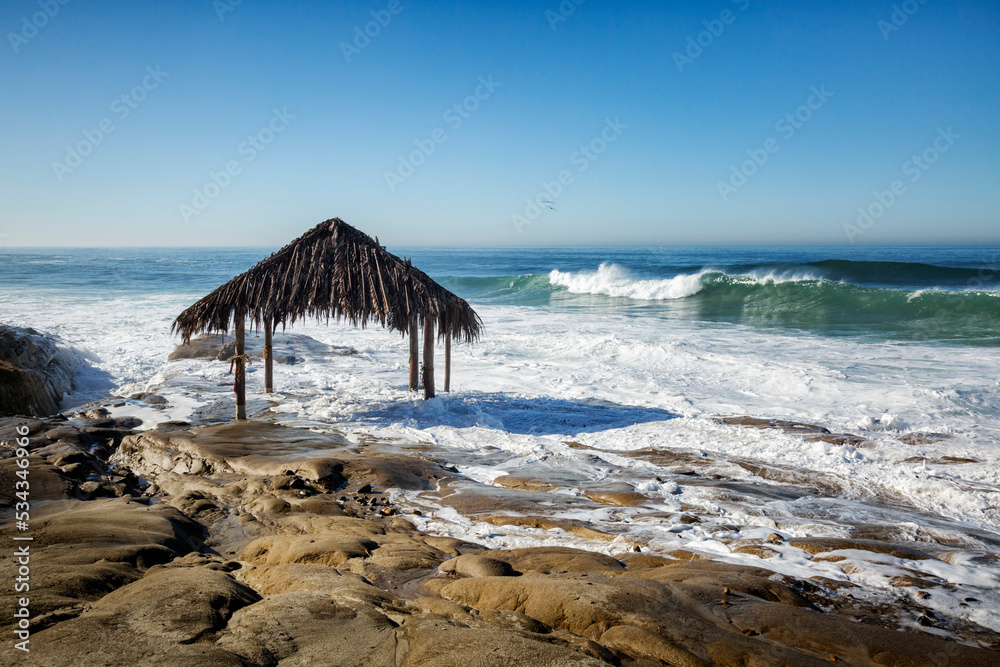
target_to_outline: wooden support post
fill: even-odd
[[[434,320],[431,316],[424,320],[423,372],[424,394],[424,399],[429,399],[435,397],[434,377],[434,364],[433,360],[434,350]]]
[[[265,318],[264,324],[265,326],[265,344],[264,348],[265,366],[265,393],[273,393],[273,355],[272,322],[270,318]]]
[[[245,331],[245,314],[239,313],[236,317],[235,327],[236,341],[236,351],[237,359],[235,365],[235,384],[234,388],[236,393],[236,420],[246,420],[246,394]]]
[[[419,325],[416,316],[411,316],[409,323],[409,391],[417,392],[419,388],[419,360],[418,337],[419,333],[418,329]]]
[[[445,340],[445,361],[444,384],[443,391],[446,393],[450,392],[451,358],[451,334],[447,333]]]

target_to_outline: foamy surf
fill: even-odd
[[[692,274],[681,274],[667,279],[638,279],[633,271],[612,262],[603,262],[596,271],[565,272],[554,268],[548,275],[550,283],[555,286],[565,287],[569,292],[577,294],[593,294],[647,301],[683,299],[697,294],[707,287],[724,283],[750,285],[772,285],[790,282],[822,281],[822,277],[805,270],[762,270],[733,275],[717,269],[706,268]]]
[[[654,341],[659,324],[653,319],[610,320],[627,332],[609,337],[583,315],[566,315],[555,325],[531,309],[486,307],[481,313],[497,325],[488,343],[455,347],[455,391],[430,401],[417,400],[405,390],[406,342],[389,334],[340,326],[297,328],[321,340],[356,347],[360,354],[329,359],[313,344],[297,343],[302,363],[276,367],[277,405],[262,395],[260,372],[250,373],[251,412],[259,419],[344,433],[355,443],[385,442],[454,467],[467,481],[431,492],[394,492],[396,501],[422,511],[415,520],[422,529],[499,548],[560,545],[618,554],[637,545],[654,554],[692,553],[803,578],[817,577],[860,587],[851,593],[877,603],[930,590],[925,607],[1000,631],[1000,565],[986,558],[1000,543],[1000,450],[995,449],[996,423],[977,414],[958,415],[953,394],[930,392],[914,396],[910,371],[897,371],[905,386],[887,393],[885,385],[853,375],[846,360],[863,355],[873,367],[916,367],[929,350],[921,346],[896,347],[769,334],[751,338],[754,350],[736,343],[747,339],[743,328],[707,337],[702,327],[675,326],[670,347]],[[147,388],[169,399],[161,418],[220,420],[231,410],[230,376],[221,362],[185,360],[168,364]],[[714,414],[753,414],[809,420],[861,435],[860,446],[806,440],[793,434],[715,423]],[[850,546],[871,538],[907,544],[924,556],[881,554]],[[951,357],[940,374],[966,374],[982,361],[972,350]],[[944,434],[906,443],[901,438],[917,430]],[[997,388],[987,381],[976,394],[987,404]],[[832,557],[814,558],[816,546]],[[606,501],[619,497],[634,505]],[[115,411],[135,412],[129,404]]]
[[[624,297],[640,300],[664,300],[681,299],[698,293],[703,288],[702,277],[709,272],[705,271],[691,275],[680,275],[673,278],[658,280],[648,280],[635,279],[630,272],[617,264],[604,262],[595,273],[581,272],[575,273],[552,270],[548,276],[552,285],[566,287],[571,293],[582,294],[599,294],[616,297]]]

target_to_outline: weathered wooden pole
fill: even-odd
[[[424,394],[424,398],[429,399],[435,397],[434,376],[434,364],[433,360],[434,350],[434,321],[433,317],[427,317],[424,321],[423,371]]]
[[[246,382],[245,331],[245,317],[243,313],[239,313],[236,317],[235,330],[236,339],[235,384],[234,388],[236,393],[236,420],[246,420]]]
[[[418,337],[419,333],[418,328],[418,321],[415,315],[411,315],[409,322],[409,381],[409,391],[417,392],[419,388],[419,360]]]
[[[444,384],[443,391],[446,393],[450,392],[451,346],[451,334],[450,332],[446,335],[445,342],[445,361]]]
[[[273,393],[273,358],[272,322],[270,318],[265,318],[265,344],[264,348],[265,368],[265,393]]]

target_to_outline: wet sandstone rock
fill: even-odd
[[[440,573],[451,573],[461,577],[510,577],[519,574],[505,561],[481,555],[470,554],[461,556],[444,562],[438,568]]]
[[[433,462],[389,451],[361,454],[336,436],[267,425],[260,427],[223,425],[206,428],[179,428],[124,436],[113,460],[159,487],[156,505],[135,496],[88,501],[56,500],[36,505],[43,614],[32,643],[32,664],[189,665],[279,665],[310,664],[419,666],[554,665],[792,665],[847,664],[994,664],[997,653],[893,628],[874,611],[863,625],[830,611],[831,599],[821,586],[781,577],[768,570],[634,552],[613,556],[564,547],[491,550],[462,540],[423,533],[398,516],[384,517],[381,510],[398,501],[397,488],[422,493],[454,483],[459,475]],[[76,485],[55,463],[77,465],[80,445],[43,445],[34,466]],[[829,541],[807,546],[821,553],[860,546]],[[127,478],[118,469],[102,473],[110,480]]]

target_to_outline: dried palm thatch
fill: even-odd
[[[483,324],[469,304],[402,259],[388,252],[374,239],[336,217],[320,224],[249,270],[223,285],[182,312],[172,324],[171,331],[180,333],[184,342],[202,332],[227,332],[239,316],[247,317],[258,330],[269,322],[286,326],[311,315],[319,320],[342,319],[364,327],[370,320],[406,334],[411,326],[429,319],[433,320],[439,337],[450,336],[470,342],[478,338]]]

